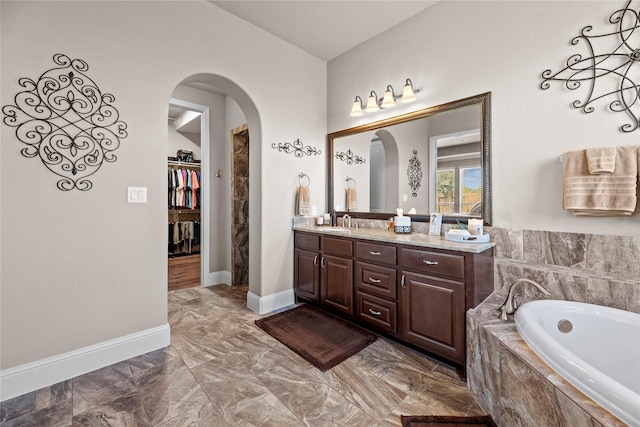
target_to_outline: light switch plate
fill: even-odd
[[[147,203],[147,187],[127,187],[127,203]]]

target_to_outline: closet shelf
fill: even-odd
[[[187,208],[182,209],[180,208],[169,208],[169,213],[181,214],[188,213],[195,213],[199,214],[200,212],[200,208],[193,209]]]
[[[201,168],[201,163],[199,162],[186,162],[180,161],[168,160],[168,165],[171,166],[176,166],[192,168]]]

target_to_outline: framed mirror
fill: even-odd
[[[388,219],[396,214],[396,208],[402,208],[405,214],[410,213],[413,221],[429,221],[429,213],[442,212],[445,223],[470,218],[482,218],[485,225],[491,225],[491,115],[490,92],[328,134],[327,141],[330,158],[328,164],[328,211],[336,210],[341,215],[347,213],[356,218]]]

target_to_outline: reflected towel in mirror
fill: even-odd
[[[356,192],[355,188],[347,188],[347,199],[346,203],[348,212],[349,211],[355,211],[357,208]]]

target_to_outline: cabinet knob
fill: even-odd
[[[423,260],[422,262],[427,265],[438,265],[438,261]]]
[[[373,310],[373,309],[370,308],[368,309],[369,313],[370,313],[376,316],[380,316],[381,314],[381,312]]]
[[[369,281],[372,283],[381,283],[381,280],[377,279],[376,279],[369,277]]]
[[[369,251],[369,255],[370,254],[374,256],[379,256],[382,254],[379,252],[373,251]]]

